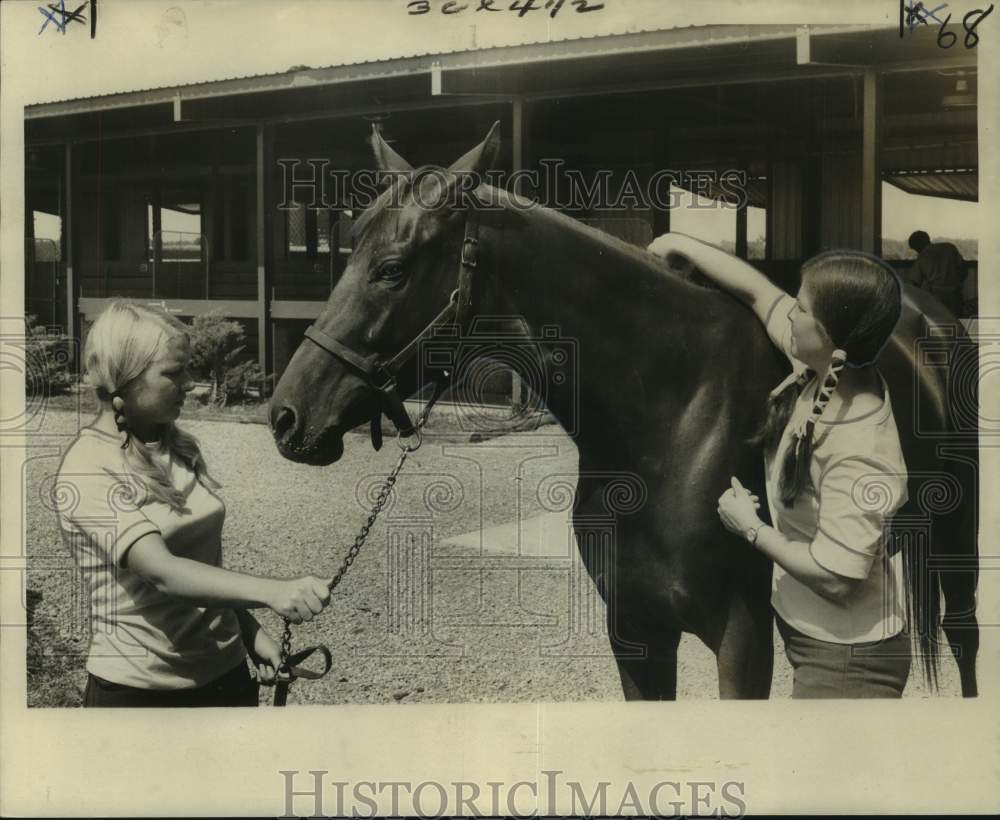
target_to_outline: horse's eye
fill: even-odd
[[[392,282],[399,282],[405,277],[405,269],[399,260],[388,260],[380,265],[378,269],[378,279]]]

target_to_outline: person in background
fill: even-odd
[[[963,306],[964,302],[962,293],[966,272],[963,259],[955,244],[944,242],[932,243],[928,234],[921,229],[912,233],[908,240],[908,246],[917,253],[917,258],[911,270],[910,279],[911,283],[928,291],[938,298],[957,318],[964,315]]]

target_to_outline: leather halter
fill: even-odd
[[[363,376],[367,383],[380,397],[380,408],[371,421],[372,443],[377,451],[381,446],[381,414],[385,414],[393,423],[402,437],[409,437],[418,432],[419,424],[415,425],[405,407],[403,398],[398,391],[398,373],[416,354],[421,342],[436,333],[438,329],[447,325],[456,325],[460,330],[465,326],[472,299],[472,278],[478,263],[479,216],[474,203],[467,214],[457,277],[457,287],[452,293],[448,303],[423,330],[390,359],[382,361],[377,354],[362,355],[355,351],[314,324],[305,330],[305,336],[322,349]],[[443,369],[435,380],[435,392],[425,408],[423,418],[451,382],[454,373]]]

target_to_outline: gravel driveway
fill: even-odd
[[[409,459],[385,514],[372,530],[369,541],[320,619],[294,629],[295,646],[324,641],[334,653],[334,669],[325,679],[293,685],[289,703],[487,702],[621,700],[618,677],[605,635],[603,609],[571,544],[568,528],[560,533],[559,488],[573,483],[577,460],[575,447],[557,426],[547,426],[474,443],[462,433],[429,440]],[[392,468],[399,452],[390,440],[375,454],[365,436],[348,435],[343,460],[329,468],[295,465],[279,456],[264,425],[182,420],[182,425],[199,437],[211,472],[221,483],[228,512],[224,536],[225,566],[248,573],[283,576],[312,573],[331,577],[363,520],[381,478]],[[53,474],[80,421],[73,413],[48,410],[41,432],[32,436],[27,476],[29,647],[29,706],[79,705],[84,683],[88,605],[59,536],[54,515],[43,503],[46,479]],[[686,634],[679,649],[679,698],[717,698],[714,656],[694,637]],[[773,698],[788,698],[792,679],[777,635]],[[941,696],[959,694],[953,661],[942,662]],[[905,692],[907,697],[929,696],[916,673]],[[277,636],[278,618],[261,609],[257,617]],[[540,520],[554,541],[535,544]]]

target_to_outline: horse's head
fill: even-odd
[[[318,465],[334,463],[343,455],[343,433],[371,419],[378,423],[383,410],[401,427],[398,397],[412,394],[418,387],[416,362],[398,360],[387,370],[381,367],[406,349],[435,318],[455,319],[457,288],[465,239],[471,223],[468,192],[495,160],[499,147],[499,122],[482,143],[447,168],[427,167],[415,170],[374,132],[372,142],[378,168],[392,174],[392,183],[354,225],[355,247],[343,275],[279,381],[270,405],[270,423],[279,451],[288,459]],[[380,390],[388,382],[398,384],[393,391]]]

